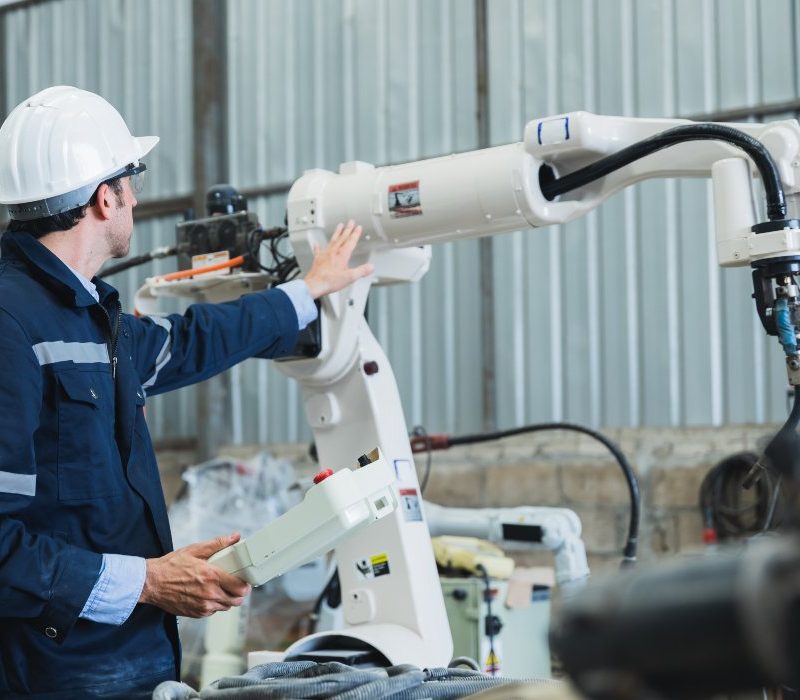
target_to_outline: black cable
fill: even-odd
[[[317,627],[319,617],[323,603],[327,602],[328,606],[333,609],[338,608],[341,603],[341,589],[338,568],[334,568],[333,572],[322,591],[316,600],[310,616],[311,624],[311,633],[315,632]]]
[[[101,279],[118,273],[139,265],[145,264],[153,260],[176,255],[178,252],[178,246],[174,246],[167,248],[159,248],[144,254],[130,258],[122,262],[104,269],[97,275]]]
[[[495,628],[491,607],[491,601],[492,597],[490,581],[487,571],[484,566],[479,564],[477,569],[484,581],[484,598],[487,608],[487,614],[484,622],[485,632],[489,641],[489,672],[493,677],[496,672],[496,665],[497,658],[495,652],[494,642]]]
[[[623,550],[623,566],[635,562],[638,543],[638,533],[640,517],[640,491],[636,475],[626,458],[617,445],[600,433],[580,425],[568,423],[545,423],[530,425],[498,432],[466,435],[448,438],[448,446],[472,444],[496,440],[517,435],[550,430],[564,430],[578,432],[589,436],[602,443],[612,454],[622,470],[628,486],[630,496],[631,506],[627,540]]]
[[[719,124],[701,123],[677,126],[633,144],[574,172],[548,181],[544,177],[540,183],[542,193],[549,200],[590,183],[637,160],[660,150],[683,142],[697,140],[721,140],[738,147],[751,157],[760,173],[766,193],[769,220],[783,220],[787,214],[783,188],[778,169],[768,150],[757,140],[740,130]]]
[[[259,264],[261,269],[273,275],[275,279],[273,286],[292,280],[298,277],[301,271],[299,265],[295,256],[286,254],[280,250],[281,243],[287,241],[289,236],[288,229],[284,228],[275,228],[263,233],[264,234],[258,244],[260,246],[263,241],[268,242],[269,250],[270,255],[274,264],[270,267]]]
[[[743,487],[746,477],[758,460],[758,456],[751,452],[740,452],[725,458],[711,468],[702,481],[699,493],[699,505],[705,528],[713,528],[719,540],[723,541],[754,535],[771,527],[779,493],[778,487],[770,473],[765,470],[753,486],[755,495],[743,502],[746,491]]]
[[[259,227],[248,233],[247,249],[249,258],[263,271],[275,278],[272,283],[273,287],[296,278],[300,273],[300,268],[295,256],[287,255],[280,250],[280,244],[288,239],[288,229],[281,227],[265,230]],[[263,243],[268,243],[269,254],[273,262],[272,266],[262,264],[260,258],[260,249]]]

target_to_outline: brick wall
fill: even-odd
[[[578,433],[546,432],[489,443],[454,448],[432,454],[432,470],[425,497],[443,505],[485,507],[529,505],[561,506],[573,509],[583,522],[583,535],[592,569],[596,572],[617,567],[629,518],[628,490],[620,469],[604,445]],[[607,431],[606,435],[618,444],[638,474],[642,497],[639,555],[642,560],[699,547],[702,543],[702,525],[697,503],[700,483],[711,466],[735,452],[757,449],[759,442],[776,431],[777,426],[746,425],[714,428],[651,429],[626,429]],[[191,461],[191,452],[160,451],[159,458],[168,498],[175,494],[181,467]],[[311,474],[317,469],[307,458],[305,445],[270,445],[269,450],[294,462],[300,473]],[[548,563],[548,555],[513,554],[521,565]],[[243,457],[253,453],[256,447],[227,448],[224,453]],[[420,476],[425,465],[425,455],[416,456]]]
[[[630,500],[623,474],[613,457],[600,442],[579,434],[554,431],[513,438],[499,442],[455,448],[434,454],[431,479],[425,497],[444,505],[498,506],[543,505],[569,507],[578,514],[583,524],[583,535],[592,571],[610,570],[618,565],[628,526]],[[639,557],[643,560],[702,546],[702,522],[698,506],[699,487],[706,473],[720,460],[736,452],[756,449],[763,439],[773,434],[777,426],[748,425],[721,428],[635,429],[605,431],[606,436],[617,443],[637,473],[641,492],[642,517],[640,527]],[[543,556],[515,556],[522,564],[543,563]],[[422,454],[418,460],[418,468],[425,466]]]

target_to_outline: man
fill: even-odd
[[[154,452],[143,413],[145,397],[201,381],[250,356],[275,357],[291,352],[298,331],[317,315],[313,300],[372,272],[368,264],[349,270],[349,259],[362,230],[351,222],[338,228],[327,248],[318,251],[306,277],[271,290],[247,295],[234,304],[194,304],[183,316],[140,318],[121,313],[117,291],[94,276],[107,260],[128,254],[132,232],[132,212],[144,166],[141,160],[159,139],[132,137],[122,117],[101,96],[63,85],[44,90],[16,107],[0,128],[0,202],[8,205],[12,225],[3,236],[0,270],[0,696],[33,695],[50,698],[147,696],[161,680],[178,678],[180,657],[175,615],[202,617],[241,604],[250,586],[206,562],[213,553],[237,541],[237,534],[173,550]]]

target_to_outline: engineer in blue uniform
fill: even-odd
[[[8,205],[11,224],[2,237],[0,264],[0,697],[33,696],[45,698],[146,697],[159,682],[178,677],[180,657],[175,615],[201,617],[241,604],[250,586],[206,562],[213,553],[237,541],[237,534],[173,550],[156,460],[143,413],[146,397],[201,381],[249,357],[279,357],[293,349],[298,331],[317,315],[313,300],[372,272],[369,265],[349,269],[349,260],[361,231],[352,223],[339,227],[326,248],[318,251],[306,278],[243,297],[235,303],[194,305],[183,315],[138,318],[122,312],[116,290],[95,276],[104,262],[127,255],[132,234],[132,213],[144,166],[141,160],[159,139],[133,136],[117,111],[99,95],[63,85],[44,90],[17,106],[0,128],[0,202]]]

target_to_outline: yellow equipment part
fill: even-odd
[[[433,549],[437,563],[441,568],[458,569],[477,576],[482,576],[481,566],[490,578],[501,579],[509,579],[514,569],[514,561],[505,555],[501,549],[488,541],[476,538],[459,536],[440,536],[432,538]]]

